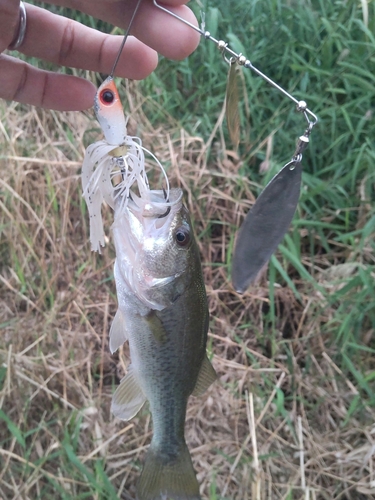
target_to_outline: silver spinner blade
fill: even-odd
[[[237,292],[242,293],[246,290],[262,268],[268,261],[285,235],[289,227],[296,210],[300,194],[302,169],[301,162],[293,160],[284,166],[280,172],[269,182],[246,217],[237,235],[232,265],[232,283]]]

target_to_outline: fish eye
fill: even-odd
[[[100,99],[103,104],[110,104],[114,101],[115,97],[114,92],[108,89],[104,89],[100,94]]]
[[[180,227],[176,230],[175,235],[176,242],[180,247],[184,247],[188,245],[190,241],[190,230],[183,226],[181,227]]]

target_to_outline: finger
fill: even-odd
[[[49,12],[44,9],[27,4],[27,13],[28,17],[26,35],[20,50],[26,55],[46,60],[62,66],[80,68],[105,73],[110,73],[114,61],[118,52],[123,37],[106,35],[95,30],[82,25],[77,22]],[[155,51],[131,36],[127,41],[118,66],[116,73],[122,76],[133,79],[141,79],[146,77],[156,68],[158,59]]]
[[[154,5],[152,0],[143,0],[134,21],[131,33],[147,45],[166,57],[173,59],[183,59],[192,53],[199,43],[200,37],[197,32],[179,20],[160,10]],[[79,10],[102,20],[124,29],[128,26],[129,21],[138,1],[136,0],[49,0],[49,3],[62,5]],[[198,22],[191,10],[184,5],[185,1],[179,0],[167,0],[162,3],[169,4],[168,8],[176,14],[196,26]]]
[[[17,2],[8,0],[0,0],[0,10],[1,14],[0,19],[0,52],[6,48],[10,45],[17,31],[18,24],[19,18],[19,5]]]
[[[4,55],[0,55],[0,97],[9,100],[14,100],[21,103],[25,103],[37,106],[60,111],[65,111],[69,110],[74,111],[83,110],[92,107],[96,89],[94,85],[88,81],[74,76],[64,75],[40,70],[18,59]]]

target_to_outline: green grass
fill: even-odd
[[[249,70],[243,70],[245,95],[240,103],[241,139],[237,158],[233,155],[225,123],[220,124],[213,140],[208,142],[223,107],[228,67],[213,43],[203,40],[194,55],[179,63],[161,58],[158,70],[143,82],[130,87],[143,108],[136,126],[174,176],[165,143],[152,135],[152,129],[171,138],[178,151],[181,128],[189,136],[203,140],[179,158],[181,173],[192,200],[189,204],[202,252],[211,310],[210,352],[222,379],[205,402],[193,403],[189,426],[205,429],[202,442],[193,433],[188,437],[198,450],[194,455],[209,500],[234,499],[255,485],[252,443],[242,453],[237,470],[230,470],[249,430],[245,391],[254,392],[256,419],[269,401],[269,409],[257,430],[263,484],[268,484],[274,498],[303,498],[299,478],[297,414],[303,416],[308,485],[317,491],[316,498],[358,498],[358,488],[371,484],[371,460],[364,451],[375,414],[375,58],[375,2],[368,2],[368,25],[364,24],[363,2],[351,0],[344,2],[260,0],[234,2],[205,0],[206,26],[213,36],[223,39],[294,96],[305,101],[319,118],[303,160],[303,185],[298,209],[290,230],[261,279],[242,299],[227,285],[237,221],[234,206],[244,215],[251,200],[292,156],[297,138],[307,125],[292,103]],[[113,423],[109,416],[110,395],[122,369],[121,362],[107,353],[106,339],[101,338],[115,309],[111,264],[112,248],[99,257],[88,253],[86,212],[78,184],[78,170],[48,165],[51,144],[40,150],[33,134],[39,123],[29,118],[17,145],[19,155],[33,159],[46,149],[46,165],[18,165],[13,176],[8,141],[0,142],[2,180],[1,188],[0,253],[3,301],[0,323],[4,340],[0,342],[0,449],[0,497],[11,498],[16,489],[35,498],[92,499],[133,498],[119,474],[123,469],[127,484],[133,485],[142,464],[138,454],[148,430],[147,415],[135,420],[135,427],[121,437],[122,423]],[[82,147],[70,116],[49,113],[42,127],[55,132],[59,157],[80,162]],[[95,448],[95,421],[105,440],[119,433],[106,452],[88,457]],[[108,32],[113,28],[67,9],[47,7],[76,18]],[[274,137],[268,171],[262,172],[259,165],[266,159],[266,141]],[[15,127],[11,114],[2,108],[4,126],[10,138]],[[93,140],[98,125],[87,120],[85,144]],[[27,115],[27,108],[19,106],[12,114]],[[30,352],[22,353],[37,337],[38,343]],[[282,372],[286,381],[274,390]],[[95,419],[84,411],[96,407]],[[207,146],[203,161],[200,157],[202,144]],[[221,199],[218,193],[227,193],[229,201]],[[337,453],[345,458],[338,464]],[[198,16],[200,9],[191,2]],[[244,370],[252,369],[244,379]],[[361,472],[357,462],[363,459]]]

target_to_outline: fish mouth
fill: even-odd
[[[120,207],[117,213],[115,212],[115,221],[112,227],[115,238],[116,254],[123,279],[127,282],[128,286],[144,305],[160,311],[170,303],[163,298],[163,290],[175,280],[178,274],[166,272],[156,273],[149,267],[144,259],[145,253],[154,251],[149,248],[156,241],[167,241],[170,237],[170,232],[176,216],[182,208],[182,191],[179,187],[170,190],[168,201],[163,190],[149,190],[146,196],[141,197],[132,192],[125,207]]]
[[[117,205],[115,208],[115,220],[113,226],[113,230],[120,225],[125,224],[129,243],[133,240],[137,241],[141,243],[145,236],[153,234],[155,236],[162,237],[166,235],[177,212],[181,209],[183,193],[180,188],[174,188],[169,191],[168,199],[164,190],[149,190],[146,196],[140,196],[132,191],[130,192],[126,205],[123,204],[121,199],[117,199]]]

